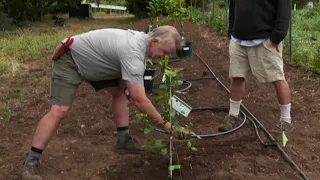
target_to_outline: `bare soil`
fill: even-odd
[[[151,152],[139,156],[128,155],[122,156],[117,154],[113,151],[116,142],[115,125],[112,119],[111,108],[111,97],[103,91],[97,93],[86,84],[82,84],[78,91],[77,98],[70,112],[60,125],[56,134],[45,151],[42,158],[42,174],[44,179],[93,180],[132,180],[136,179],[147,180],[151,179],[158,180],[167,178],[168,172],[168,159]],[[298,173],[291,167],[274,147],[265,147],[260,144],[251,123],[246,123],[242,128],[234,133],[195,141],[198,152],[192,153],[177,145],[177,152],[182,169],[174,171],[173,179],[198,180],[240,180],[244,179],[265,180],[288,180],[301,179]],[[47,61],[36,61],[23,64],[20,75],[14,78],[1,77],[2,84],[0,90],[1,97],[14,94],[24,95],[28,98],[18,98],[10,108],[17,114],[9,118],[1,118],[0,145],[0,179],[7,180],[20,179],[20,168],[30,148],[31,141],[39,121],[51,106],[48,97],[48,86],[51,70],[51,62],[48,56]],[[312,180],[320,179],[320,121],[320,77],[310,72],[285,65],[286,77],[292,91],[292,114],[295,130],[287,135],[289,141],[284,149],[293,160],[306,174]],[[205,27],[187,22],[184,27],[186,39],[193,41],[193,50],[206,61],[219,79],[228,87],[229,86],[228,71],[229,62],[228,57],[228,38],[219,35]],[[279,109],[273,84],[259,84],[252,76],[246,83],[246,92],[243,103],[260,121],[270,131],[279,120]],[[219,85],[215,79],[204,79],[193,82],[189,94],[184,101],[194,108],[203,107],[229,107],[229,94]],[[196,133],[201,134],[217,133],[217,129],[227,112],[215,111],[202,111],[200,112],[191,112],[190,116]],[[213,77],[198,57],[194,57],[170,63],[171,66],[186,68],[183,72],[183,79],[188,79],[202,77]],[[148,137],[143,134],[143,121],[134,118],[134,114],[138,112],[131,104],[130,132],[146,143]],[[143,30],[147,25],[148,19],[130,24],[116,26],[116,27]],[[168,136],[155,132],[152,137],[168,139]],[[280,135],[272,133],[280,144]]]

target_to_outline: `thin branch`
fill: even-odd
[[[172,143],[173,137],[172,133],[171,133],[170,138],[170,154],[169,171],[170,178],[172,178],[172,171],[173,171],[171,167],[172,167],[172,151],[173,145]],[[171,131],[172,131],[173,126],[172,122],[172,118],[170,112],[171,114],[172,104],[172,98],[171,100],[172,94],[172,89],[171,82],[172,84],[171,79],[171,73],[170,76],[170,91],[169,89],[170,94],[169,98],[170,102],[169,120],[170,120],[171,126]]]
[[[176,152],[177,162],[179,166],[180,164],[180,160],[179,159],[178,152],[177,148],[175,148]],[[182,171],[183,170],[179,169],[180,175],[180,179],[182,180],[183,179],[182,176]],[[175,142],[174,145],[176,147],[177,147],[176,144]]]

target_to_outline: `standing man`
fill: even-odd
[[[219,131],[226,131],[234,127],[239,123],[240,119],[238,118],[241,101],[245,88],[245,79],[252,73],[260,83],[265,83],[269,82],[273,83],[275,88],[281,113],[279,122],[277,126],[279,132],[283,131],[288,132],[292,130],[291,115],[290,116],[291,104],[290,90],[284,75],[282,54],[283,46],[282,42],[286,35],[289,27],[289,20],[291,13],[291,0],[230,0],[229,15],[229,25],[228,34],[230,38],[229,51],[230,59],[229,76],[231,79],[231,85],[230,89],[231,93],[229,114],[226,118],[223,126],[219,127]]]
[[[69,110],[75,98],[78,87],[84,80],[92,85],[96,91],[104,89],[112,95],[112,110],[117,128],[117,138],[116,151],[121,154],[137,154],[143,152],[143,148],[129,133],[129,120],[128,97],[142,113],[146,113],[149,117],[155,120],[162,129],[170,129],[171,124],[165,122],[150,101],[146,96],[144,86],[144,75],[146,59],[149,57],[155,60],[170,55],[183,45],[183,41],[177,30],[173,27],[169,26],[160,26],[147,34],[140,32],[131,30],[111,29],[103,29],[91,31],[83,34],[77,35],[64,41],[57,48],[53,57],[54,61],[50,89],[50,96],[52,101],[52,105],[50,110],[40,121],[33,139],[30,152],[22,168],[22,179],[34,179],[38,180],[42,179],[40,175],[40,165],[39,161],[42,153],[55,133],[59,123]],[[181,135],[174,134],[178,137]]]

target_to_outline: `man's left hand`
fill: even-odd
[[[280,51],[279,48],[279,44],[277,44],[270,40],[271,44],[276,50],[279,54]]]
[[[187,138],[188,136],[186,133],[187,130],[183,127],[180,128],[182,128],[182,132],[181,133],[175,132],[177,131],[172,131],[171,134],[177,139],[178,139],[182,140]],[[164,130],[168,132],[168,130],[169,132],[171,128],[171,124],[168,122],[164,124],[163,125]]]

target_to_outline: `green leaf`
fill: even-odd
[[[184,68],[175,68],[174,71],[176,73],[178,73],[184,70]]]
[[[154,145],[154,140],[152,140],[148,141],[145,145],[144,148],[145,152],[153,143]]]
[[[168,69],[164,69],[164,74],[169,77],[170,77],[170,76],[173,72]]]
[[[150,65],[153,65],[152,59],[148,58],[147,61]]]
[[[192,144],[189,140],[187,143],[187,147],[190,148],[192,147]]]
[[[166,89],[167,87],[167,85],[165,84],[160,84],[159,87],[159,89]],[[162,92],[163,92],[165,91],[159,90],[158,89],[158,94],[164,94],[159,92],[161,91]]]
[[[197,137],[197,139],[203,139],[201,137],[193,132],[191,132],[192,135]]]
[[[145,114],[136,114],[135,117],[138,118],[144,118],[148,116]]]
[[[186,129],[186,130],[182,132],[187,135],[190,134],[190,130]]]
[[[181,80],[177,80],[176,82],[176,86],[179,86],[183,84],[183,81]]]
[[[150,126],[151,122],[149,120],[145,120],[144,123],[144,124],[146,127]]]
[[[162,156],[166,156],[168,153],[166,148],[162,148],[161,150],[161,154]]]
[[[160,95],[155,98],[155,102],[158,103],[163,101],[167,99],[166,96],[167,95]]]
[[[176,114],[176,111],[173,109],[171,109],[170,112],[170,116],[174,118]]]
[[[160,148],[164,147],[163,142],[163,140],[155,140],[155,145],[157,149],[162,149]]]
[[[163,95],[162,96],[166,95],[166,94],[165,90],[161,89],[157,91],[159,97],[159,95]]]
[[[169,59],[167,58],[163,59],[161,59],[158,63],[160,67],[162,72],[164,72],[165,68],[166,69],[169,62]]]
[[[153,129],[148,128],[145,128],[144,130],[144,134],[148,134],[153,131],[151,130]]]
[[[190,151],[197,152],[198,151],[197,148],[193,147],[189,148],[192,150]]]

